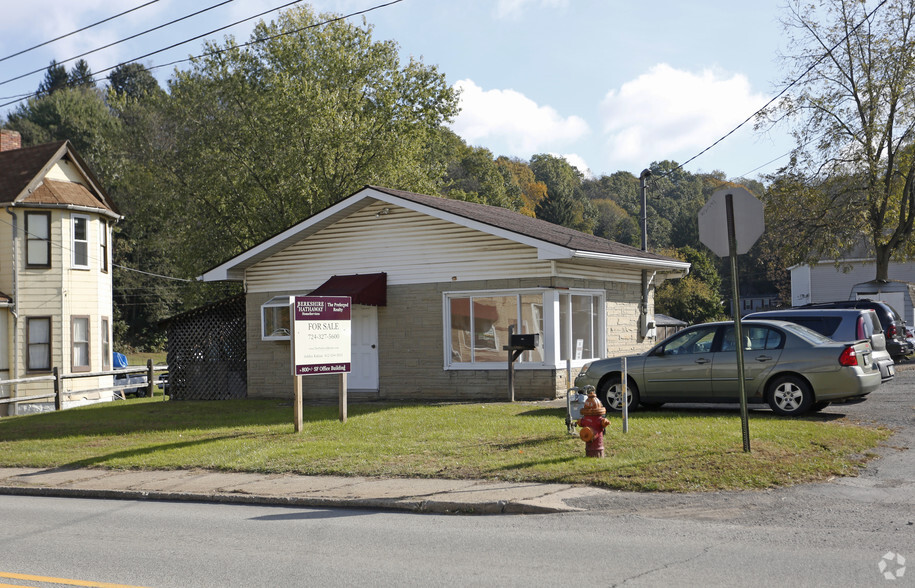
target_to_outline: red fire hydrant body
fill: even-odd
[[[579,433],[580,437],[586,444],[586,456],[591,457],[604,457],[604,429],[610,424],[608,420],[602,416],[606,413],[606,410],[597,398],[595,393],[591,390],[581,412],[582,418],[577,422],[581,429]]]

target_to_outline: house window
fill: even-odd
[[[88,254],[88,235],[89,217],[80,215],[73,215],[72,220],[72,268],[88,269],[89,265]]]
[[[500,292],[496,293],[450,294],[446,295],[447,366],[488,365],[502,367],[506,365],[507,352],[503,348],[508,342],[509,326],[515,325],[514,333],[538,333],[542,347],[521,354],[519,361],[523,363],[543,363],[544,323],[543,319],[544,297],[543,292]]]
[[[25,212],[26,247],[26,268],[49,268],[51,264],[50,212]]]
[[[109,322],[109,318],[101,318],[101,325],[100,329],[101,333],[101,340],[100,338],[102,355],[102,370],[107,371],[111,369],[111,362],[112,358],[110,342]]]
[[[27,317],[26,320],[27,371],[51,371],[51,317]]]
[[[109,227],[108,223],[103,221],[99,223],[100,231],[99,229],[100,259],[100,268],[102,272],[107,273],[108,271],[109,249],[108,247]]]
[[[72,360],[71,367],[71,371],[89,371],[90,367],[89,321],[89,316],[71,317]]]
[[[595,294],[568,294],[564,293],[559,296],[560,336],[560,359],[564,361],[570,359],[574,361],[599,358],[601,354],[601,348],[603,316],[603,296]]]
[[[290,331],[291,327],[290,318],[290,305],[294,296],[285,295],[272,298],[261,306],[262,330],[262,340],[290,340]]]

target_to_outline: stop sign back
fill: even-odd
[[[726,203],[727,194],[732,196],[733,216],[736,245],[735,254],[745,254],[764,232],[764,204],[743,187],[736,186],[716,190],[699,213],[698,218],[700,241],[721,258],[729,255]]]

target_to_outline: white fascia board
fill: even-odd
[[[242,281],[247,268],[277,252],[300,240],[312,232],[329,224],[333,218],[352,208],[362,208],[358,204],[368,196],[361,192],[314,215],[257,245],[222,264],[211,269],[197,277],[197,281],[225,281],[229,280]]]
[[[629,256],[625,256],[582,251],[577,251],[573,257],[583,259],[606,261],[619,264],[636,266],[654,270],[665,269],[675,272],[681,272],[684,276],[689,273],[690,263],[671,260],[660,260]]]

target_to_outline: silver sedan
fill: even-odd
[[[870,343],[865,340],[848,343],[837,342],[805,327],[784,321],[768,320],[753,320],[741,322],[744,353],[744,380],[748,402],[767,403],[777,414],[793,416],[824,408],[831,402],[866,396],[881,384],[880,369],[873,363]],[[628,404],[631,408],[640,405],[650,408],[673,402],[726,403],[739,402],[735,329],[733,322],[717,322],[697,325],[680,331],[643,353],[627,357]],[[574,382],[577,387],[593,386],[604,405],[610,410],[622,410],[622,357],[594,361],[584,367]]]

